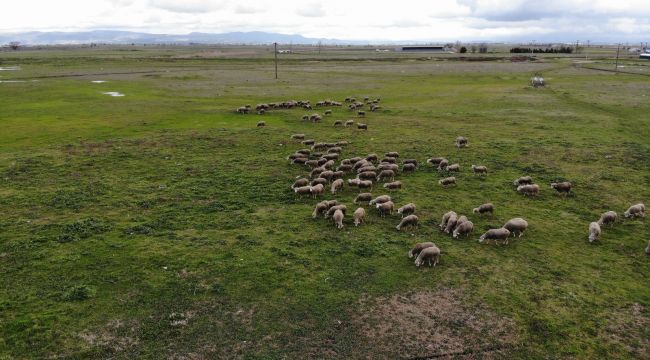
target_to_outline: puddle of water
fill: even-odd
[[[20,67],[18,66],[10,66],[8,67],[0,67],[0,71],[16,71],[20,70]]]
[[[91,81],[91,83],[104,83],[107,81],[101,80],[95,80]]]
[[[108,95],[114,97],[121,97],[125,96],[124,94],[117,92],[105,92],[102,94]]]

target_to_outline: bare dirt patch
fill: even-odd
[[[507,355],[517,341],[518,333],[512,320],[500,316],[483,306],[464,302],[461,290],[440,289],[433,291],[425,291],[363,301],[357,318],[352,321],[376,356],[391,358],[461,358],[465,359],[478,358],[502,358]]]
[[[606,337],[611,343],[621,346],[635,358],[642,359],[646,359],[650,358],[650,319],[646,308],[637,302],[629,306],[614,312],[610,317]]]

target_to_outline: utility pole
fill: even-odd
[[[323,41],[319,40],[318,45],[318,52],[319,56],[321,54],[321,50],[322,42]]]
[[[618,64],[620,48],[620,43],[619,43],[617,48],[616,61],[615,65],[616,71],[617,73],[618,71]]]
[[[275,71],[275,79],[278,79],[278,57],[277,42],[274,42],[274,53]]]
[[[577,40],[576,43],[575,47],[575,51],[576,55],[578,54],[579,40]]]
[[[588,51],[590,47],[590,40],[587,40],[587,48],[585,50],[585,60],[589,59],[588,58]]]

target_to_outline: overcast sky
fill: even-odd
[[[307,37],[352,40],[419,40],[446,41],[465,40],[572,41],[579,40],[629,42],[649,41],[650,35],[650,0],[420,0],[381,1],[353,0],[302,1],[286,0],[263,1],[245,0],[3,0],[0,32],[45,31],[70,31],[108,29],[177,34],[197,32],[263,31],[302,35]]]

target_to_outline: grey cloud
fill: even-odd
[[[167,0],[150,0],[149,3],[152,7],[174,12],[183,13],[201,13],[210,12],[222,8],[223,3],[222,1],[204,0],[185,0],[181,1]]]
[[[302,6],[299,7],[296,11],[297,14],[306,17],[322,17],[326,15],[326,13],[321,4],[317,3],[312,3],[310,4],[306,4]]]

